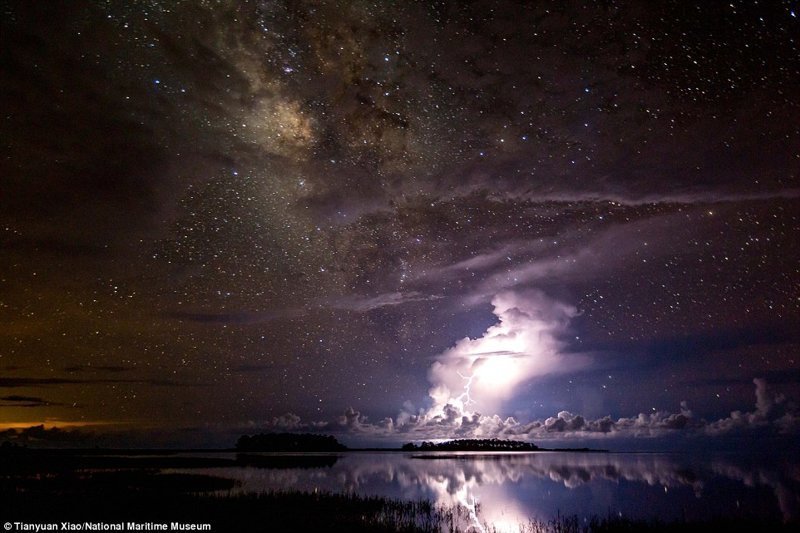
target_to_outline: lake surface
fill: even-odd
[[[427,499],[443,505],[459,504],[479,512],[467,518],[481,531],[480,523],[491,523],[499,530],[516,530],[530,519],[548,520],[558,515],[577,515],[580,520],[611,514],[635,519],[690,520],[736,517],[794,521],[800,517],[800,466],[795,458],[754,459],[729,455],[698,457],[681,454],[641,454],[558,452],[506,453],[454,453],[347,452],[333,455],[295,455],[287,462],[286,455],[256,454],[253,465],[165,470],[171,473],[200,473],[237,480],[236,492],[248,493],[279,490],[346,492],[410,500]]]

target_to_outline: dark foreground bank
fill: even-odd
[[[115,491],[104,494],[73,494],[11,493],[5,492],[0,497],[3,503],[0,521],[34,524],[77,524],[84,531],[91,530],[93,523],[99,530],[154,531],[162,524],[165,531],[258,532],[293,531],[368,532],[436,532],[479,531],[472,523],[469,510],[460,506],[443,508],[426,501],[403,501],[381,498],[338,494],[289,492],[231,496],[227,495],[166,494],[162,491]],[[576,516],[558,516],[548,521],[531,521],[519,525],[519,531],[525,533],[560,533],[638,531],[676,532],[741,531],[796,531],[797,524],[770,523],[720,519],[707,522],[673,522],[643,521],[611,516],[580,519]],[[491,524],[482,523],[485,532],[495,531]]]

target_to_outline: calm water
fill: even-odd
[[[632,518],[646,518],[700,520],[732,515],[797,520],[800,507],[800,466],[793,460],[756,461],[728,456],[697,458],[675,454],[555,453],[551,452],[486,454],[349,452],[338,455],[325,466],[316,460],[307,468],[230,467],[169,471],[201,473],[234,479],[240,482],[236,490],[247,493],[272,490],[341,491],[403,499],[428,499],[444,505],[459,504],[480,509],[480,521],[491,523],[500,529],[515,529],[530,518],[547,520],[559,514],[583,517],[613,513]]]

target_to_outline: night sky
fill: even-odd
[[[516,2],[496,1],[190,1],[182,2],[2,2],[0,46],[0,438],[29,442],[112,442],[124,444],[230,445],[241,432],[326,431],[348,443],[389,442],[464,436],[546,440],[800,435],[800,239],[800,3],[793,1]]]

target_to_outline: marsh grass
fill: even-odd
[[[778,522],[769,522],[750,520],[736,520],[720,517],[705,521],[688,521],[680,520],[668,522],[657,520],[635,519],[610,515],[603,517],[596,515],[580,520],[577,515],[564,516],[560,514],[549,520],[539,520],[531,519],[525,524],[519,526],[519,533],[625,533],[629,532],[666,533],[690,532],[705,533],[715,531],[726,532],[749,532],[796,531],[797,524],[786,524]],[[489,524],[486,528],[486,533],[497,533]]]
[[[302,492],[273,492],[253,494],[222,492],[207,494],[148,489],[78,492],[63,492],[57,495],[37,491],[0,494],[0,520],[48,522],[65,521],[129,521],[169,523],[174,521],[211,524],[213,532],[303,531],[340,532],[471,533],[479,530],[470,526],[469,511],[461,506],[442,507],[425,500],[408,501],[346,494]],[[581,519],[577,516],[559,516],[549,520],[532,520],[519,526],[519,533],[594,533],[617,532],[707,532],[796,531],[797,524],[788,524],[718,519],[705,522],[669,522],[649,521],[610,516]],[[485,533],[500,533],[490,524],[483,524]]]

